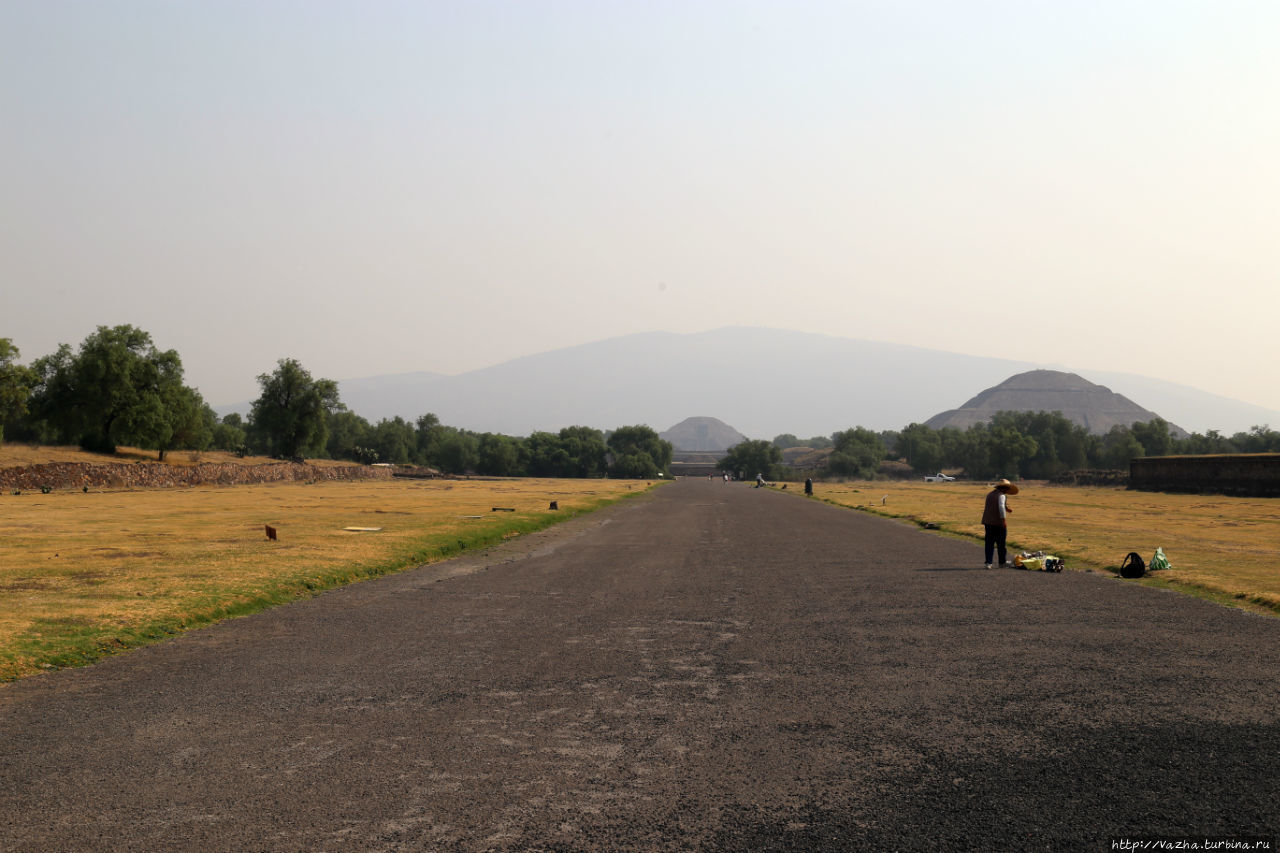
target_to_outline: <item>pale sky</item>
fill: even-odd
[[[524,355],[640,331],[696,332],[731,325],[765,326],[1158,377],[1280,410],[1280,3],[1225,0],[916,2],[659,2],[632,0],[441,2],[0,0],[0,336],[14,339],[26,363],[103,325],[134,324],[182,355],[187,379],[214,405],[255,398],[257,376],[292,356],[318,376],[339,379],[422,370],[454,374]]]

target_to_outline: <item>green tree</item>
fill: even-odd
[[[938,432],[923,424],[913,423],[906,427],[899,433],[896,450],[916,472],[932,474],[941,470],[944,464],[944,456],[942,440]]]
[[[1171,454],[1173,441],[1168,422],[1158,417],[1146,423],[1137,422],[1131,425],[1131,433],[1143,448],[1143,456],[1163,456]]]
[[[867,479],[874,477],[885,458],[886,448],[880,435],[866,428],[860,426],[833,434],[833,452],[827,462],[829,472],[839,476]]]
[[[632,452],[615,455],[608,472],[611,477],[622,479],[653,479],[661,474],[651,456],[646,453]]]
[[[1255,425],[1247,432],[1236,433],[1231,440],[1238,448],[1239,452],[1248,453],[1280,452],[1280,433],[1270,429],[1269,425]]]
[[[769,480],[777,479],[782,461],[782,448],[772,442],[761,440],[748,440],[732,446],[717,463],[716,467],[721,470],[733,473],[740,479],[753,478],[758,474]]]
[[[1062,470],[1080,470],[1090,467],[1090,460],[1093,448],[1096,444],[1096,437],[1091,435],[1087,429],[1082,426],[1072,423],[1063,417],[1069,427],[1069,431],[1058,440],[1058,457],[1062,466]]]
[[[557,434],[544,431],[536,431],[526,438],[520,448],[522,467],[529,476],[540,477],[570,477],[573,467],[573,462]]]
[[[570,426],[560,430],[558,437],[559,444],[569,461],[569,471],[562,476],[581,478],[589,478],[603,476],[607,468],[608,446],[601,431],[590,427],[582,426]],[[668,454],[667,465],[671,461]]]
[[[157,419],[150,434],[143,439],[139,446],[158,451],[159,459],[163,460],[169,450],[180,449],[204,450],[212,442],[211,411],[198,392],[179,383],[167,386],[160,395],[162,410],[155,414]]]
[[[520,472],[520,449],[517,441],[507,436],[491,433],[485,433],[480,436],[478,444],[476,469],[478,473],[489,476],[517,476]]]
[[[438,417],[431,412],[418,417],[415,423],[416,451],[413,455],[413,460],[416,464],[438,467],[436,460],[440,443],[443,439],[446,429],[441,425]]]
[[[214,449],[242,454],[247,451],[247,438],[242,419],[239,414],[233,412],[224,416],[211,427],[211,445]]]
[[[0,443],[4,437],[4,428],[6,424],[16,421],[27,413],[27,403],[36,377],[30,368],[17,364],[20,352],[10,338],[0,338]]]
[[[351,411],[344,409],[327,413],[328,433],[326,441],[326,452],[330,458],[356,461],[367,464],[378,461],[377,453],[372,450],[372,428],[366,419]]]
[[[376,453],[378,461],[400,465],[407,464],[416,448],[416,431],[414,425],[397,416],[391,419],[382,419],[372,429],[368,444]]]
[[[38,378],[31,402],[34,415],[48,423],[61,441],[79,443],[84,449],[112,453],[120,443],[158,450],[161,459],[167,450],[181,446],[203,447],[208,442],[201,413],[203,401],[197,392],[183,385],[181,360],[175,350],[157,351],[148,333],[127,324],[113,327],[99,326],[74,353],[63,343],[54,354],[38,360],[33,367]]]
[[[943,449],[944,466],[962,468],[966,476],[975,479],[991,476],[988,448],[987,424],[979,423],[963,431],[953,427],[946,427],[939,431],[939,436]]]
[[[1058,411],[1001,411],[992,418],[992,427],[996,430],[1006,428],[1029,438],[1035,442],[1036,448],[1031,454],[1020,459],[1016,473],[1025,478],[1049,479],[1067,470],[1087,467],[1090,438],[1086,428],[1075,424]],[[1006,469],[994,473],[1011,475],[1016,472]]]
[[[450,427],[443,427],[440,439],[435,446],[432,463],[443,472],[460,474],[474,471],[479,463],[479,439],[473,434]]]
[[[668,473],[673,451],[671,443],[661,439],[653,429],[645,425],[622,426],[610,434],[606,442],[613,459],[608,471],[610,476],[624,478],[651,478]]]
[[[1102,462],[1108,468],[1115,470],[1128,470],[1131,461],[1135,458],[1143,456],[1145,452],[1141,443],[1133,434],[1129,427],[1118,425],[1112,428],[1103,439]]]
[[[989,443],[988,448],[989,458],[997,476],[1019,476],[1024,462],[1034,457],[1040,447],[1036,441],[1011,424],[992,425],[988,433]]]
[[[576,478],[598,477],[605,474],[609,449],[601,431],[585,426],[572,426],[561,429],[558,434],[542,431],[532,433],[521,445],[520,452],[523,468],[529,476]]]
[[[776,436],[772,439],[772,444],[781,450],[802,446],[802,442],[796,435],[788,433],[784,433]]]
[[[340,401],[337,382],[326,379],[316,379],[295,359],[281,359],[273,373],[258,375],[261,395],[253,404],[250,416],[250,433],[272,456],[295,459],[323,454],[328,436],[328,414],[344,409]]]
[[[1213,454],[1224,454],[1237,452],[1237,447],[1232,440],[1223,436],[1216,430],[1210,430],[1204,434],[1194,433],[1186,438],[1179,441],[1175,441],[1174,452],[1178,454],[1194,455]]]

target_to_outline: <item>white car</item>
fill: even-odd
[[[950,482],[955,481],[956,477],[949,476],[940,472],[935,475],[928,475],[924,477],[924,482]]]

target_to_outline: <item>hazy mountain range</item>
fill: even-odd
[[[397,415],[410,419],[432,411],[446,424],[478,431],[520,435],[578,424],[607,429],[630,424],[647,424],[660,432],[695,414],[718,418],[752,438],[769,438],[785,432],[808,438],[859,425],[877,430],[896,429],[960,406],[976,394],[1018,373],[1050,365],[1026,361],[980,357],[909,346],[774,329],[733,327],[701,333],[642,333],[559,349],[452,376],[420,372],[339,381],[342,402],[371,422]],[[1280,425],[1280,413],[1178,384],[1131,374],[1072,370],[1089,381],[1106,386],[1189,431],[1217,430],[1228,435],[1258,424]],[[247,403],[221,409],[247,411]]]

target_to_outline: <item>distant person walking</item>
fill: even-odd
[[[1000,479],[986,497],[982,519],[985,532],[985,569],[992,569],[993,553],[998,552],[999,564],[1002,568],[1007,567],[1007,515],[1012,512],[1007,501],[1007,496],[1019,494],[1018,487],[1006,479]]]

